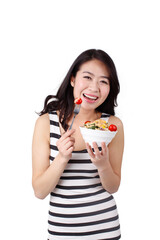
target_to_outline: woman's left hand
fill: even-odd
[[[97,168],[97,169],[101,171],[102,170],[106,168],[106,165],[109,160],[109,150],[104,141],[103,143],[102,141],[101,145],[102,149],[100,152],[99,150],[96,142],[93,142],[94,153],[90,145],[88,144],[90,143],[86,143],[86,147],[89,154],[91,158],[91,160],[93,163]]]

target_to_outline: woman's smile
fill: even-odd
[[[99,97],[95,95],[91,94],[83,93],[82,97],[83,95],[82,99],[83,97],[84,102],[85,101],[89,103],[95,103],[98,99]]]

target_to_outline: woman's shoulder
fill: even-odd
[[[48,123],[49,121],[49,113],[46,113],[38,117],[36,121],[36,125],[44,125]]]
[[[58,115],[57,111],[51,111],[51,112],[43,114],[44,115],[39,116],[36,122],[36,124],[41,125],[45,125],[51,122],[49,121],[53,119],[51,118],[53,118]]]
[[[103,119],[107,118],[109,123],[112,124],[114,124],[117,125],[115,124],[119,125],[123,125],[123,124],[120,118],[117,117],[117,116],[105,113],[102,113],[101,116],[101,118],[105,118]]]
[[[117,126],[118,127],[123,127],[123,125],[122,121],[119,117],[112,115],[110,115],[108,122],[109,124],[113,124]]]
[[[50,114],[46,113],[42,115],[37,118],[35,125],[35,130],[39,131],[42,134],[46,135],[46,132],[47,134],[50,130],[50,122],[49,115]]]

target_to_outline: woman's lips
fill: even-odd
[[[84,92],[83,97],[85,100],[86,101],[90,103],[93,103],[97,101],[98,97],[98,96],[91,94],[85,94]]]

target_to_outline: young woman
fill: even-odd
[[[124,144],[124,140],[123,125],[120,119],[116,117],[114,109],[117,105],[117,97],[120,88],[115,66],[112,60],[108,54],[101,50],[90,49],[79,55],[72,65],[55,96],[49,95],[45,101],[44,108],[36,122],[33,138],[33,187],[36,197],[43,199],[50,193],[50,200],[48,225],[49,240],[67,239],[69,240],[74,239],[100,240],[105,239],[116,240],[121,238],[119,218],[115,201],[112,195],[118,190],[121,178],[121,167]],[[79,129],[87,120],[92,121],[103,117],[109,124],[116,124],[118,132],[115,137],[107,147],[103,141],[100,148],[96,145],[96,139],[93,140],[93,149],[89,144],[84,142]],[[71,130],[68,130],[73,118],[74,99],[78,97],[82,99],[81,109],[75,119]]]

